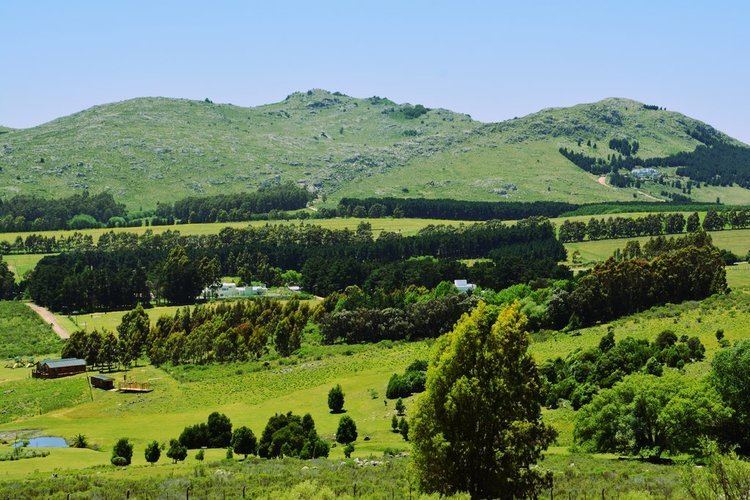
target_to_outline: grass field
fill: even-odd
[[[628,240],[637,240],[642,244],[647,241],[650,237],[642,237],[638,238],[629,238],[566,243],[565,246],[568,251],[568,259],[572,258],[573,252],[579,251],[582,263],[588,263],[601,261],[606,259],[613,255],[614,251],[619,248],[622,249]],[[722,249],[730,250],[742,258],[750,251],[750,229],[710,232],[714,245]]]
[[[45,381],[20,378],[17,370],[6,376],[0,371],[0,392],[13,389],[13,413],[1,420],[0,433],[23,429],[36,429],[45,435],[69,437],[83,431],[92,443],[100,447],[103,452],[52,450],[49,457],[2,464],[0,478],[21,477],[36,470],[49,472],[55,469],[108,463],[107,450],[118,437],[127,436],[136,443],[135,464],[143,464],[142,450],[146,442],[153,439],[164,441],[176,436],[184,426],[202,421],[213,410],[225,412],[236,425],[248,425],[259,435],[269,415],[279,411],[312,412],[322,436],[332,438],[339,417],[327,412],[326,393],[333,384],[340,383],[346,394],[346,409],[357,423],[360,435],[355,456],[378,455],[386,448],[409,449],[401,437],[390,432],[390,418],[393,413],[393,400],[384,405],[383,395],[390,374],[401,371],[411,360],[428,357],[431,342],[344,346],[306,346],[298,356],[288,361],[271,360],[269,366],[256,362],[158,368],[144,365],[132,369],[127,376],[132,379],[151,382],[155,390],[151,394],[131,395],[94,391],[92,402],[84,377]],[[707,372],[711,358],[719,347],[714,333],[722,327],[729,342],[748,337],[746,326],[750,320],[750,295],[744,290],[702,301],[660,307],[612,322],[617,340],[629,336],[653,340],[660,331],[668,327],[678,334],[698,335],[707,349],[707,361],[688,365],[686,374],[700,377]],[[572,334],[535,335],[530,349],[538,362],[597,344],[607,325],[600,325]],[[570,453],[574,413],[569,408],[545,411],[544,418],[558,429],[560,435],[557,445],[548,453],[564,460]],[[618,469],[616,457],[590,457],[601,470]],[[341,457],[341,447],[332,448],[332,458]],[[75,453],[80,453],[81,462],[70,462]],[[210,452],[209,457],[220,458],[220,452]],[[413,403],[409,397],[405,402],[408,409]]]
[[[0,233],[0,241],[12,242],[19,236],[24,238],[31,234],[37,234],[48,237],[65,237],[77,232],[92,236],[95,241],[103,234],[108,232],[142,234],[149,229],[157,234],[170,230],[179,232],[184,235],[195,235],[218,234],[224,227],[239,228],[245,228],[249,226],[259,227],[268,224],[313,224],[332,229],[349,229],[354,230],[360,222],[369,222],[372,226],[372,230],[376,235],[383,231],[389,231],[409,235],[415,234],[426,226],[439,224],[448,225],[470,224],[474,222],[411,218],[405,219],[393,219],[389,218],[375,219],[345,218],[337,218],[333,219],[313,219],[305,221],[295,220],[252,221],[246,222],[202,223],[163,226],[87,229],[77,231],[67,230],[27,232]],[[11,255],[2,257],[10,262]]]
[[[34,268],[39,261],[45,256],[50,254],[12,254],[10,255],[3,255],[2,260],[8,263],[9,268],[15,275],[17,281],[20,281],[26,273]]]
[[[36,194],[48,197],[70,194],[86,189],[94,193],[107,189],[132,209],[154,209],[157,202],[173,201],[186,196],[248,191],[270,181],[291,181],[320,186],[333,202],[342,196],[419,196],[479,200],[553,200],[577,202],[660,198],[660,183],[636,190],[607,187],[560,155],[558,147],[565,146],[595,157],[605,157],[613,151],[605,146],[611,137],[627,137],[640,141],[639,157],[646,158],[693,150],[698,143],[684,131],[702,124],[676,112],[644,110],[642,104],[628,99],[610,99],[564,108],[547,109],[523,117],[492,124],[481,123],[464,114],[436,108],[414,119],[405,118],[399,105],[387,100],[360,99],[320,90],[294,93],[281,102],[250,108],[182,99],[142,98],[98,106],[31,128],[3,133],[4,181],[0,195]],[[739,188],[695,188],[691,196],[698,201],[750,202],[750,191]],[[598,141],[598,148],[576,145],[579,139]]]
[[[31,356],[58,352],[62,345],[61,341],[48,324],[44,323],[38,315],[23,303],[12,301],[0,301],[0,360],[20,356]]]

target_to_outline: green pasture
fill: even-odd
[[[9,255],[3,255],[2,260],[8,263],[9,268],[15,275],[17,281],[20,281],[27,272],[35,268],[38,262],[45,256],[50,254],[11,254]]]
[[[58,351],[62,345],[61,341],[49,325],[44,322],[39,316],[22,302],[10,301],[0,301],[0,360],[22,356],[29,356],[45,354]]]
[[[570,260],[574,252],[579,251],[582,263],[590,263],[605,260],[614,254],[616,249],[623,249],[627,241],[634,240],[638,241],[643,245],[650,237],[639,237],[637,238],[629,238],[589,241],[568,243],[564,244],[568,252],[568,259]],[[742,258],[750,251],[750,229],[742,229],[740,230],[730,230],[710,232],[714,245],[722,249],[730,250]]]
[[[54,236],[58,238],[69,236],[76,232],[92,236],[95,242],[103,234],[108,232],[142,234],[149,230],[156,234],[160,234],[166,231],[177,231],[184,235],[199,235],[216,234],[226,227],[235,228],[257,227],[269,224],[275,225],[300,224],[312,224],[331,229],[347,229],[354,230],[360,222],[369,222],[372,226],[372,230],[376,235],[384,231],[389,231],[409,235],[415,234],[420,230],[430,225],[458,225],[464,223],[471,224],[472,222],[432,219],[410,218],[401,218],[397,219],[389,218],[370,219],[354,218],[335,218],[333,219],[284,220],[208,223],[199,223],[161,226],[148,226],[113,228],[86,229],[77,231],[69,230],[18,232],[0,233],[0,241],[14,242],[18,236],[24,238],[32,234],[48,237]],[[4,256],[5,259],[12,256]]]
[[[311,412],[323,437],[332,439],[339,416],[328,413],[326,395],[332,385],[340,382],[346,394],[346,410],[357,422],[359,433],[355,456],[378,455],[386,448],[409,449],[400,436],[390,432],[390,419],[393,414],[393,400],[384,405],[385,388],[390,374],[401,371],[412,361],[429,357],[430,341],[414,342],[332,346],[306,345],[300,354],[287,360],[270,360],[268,366],[261,362],[177,366],[158,368],[144,364],[113,376],[150,382],[155,390],[150,394],[128,395],[89,389],[84,376],[55,380],[32,380],[21,376],[21,370],[0,370],[0,391],[12,390],[13,412],[0,420],[0,434],[23,429],[36,429],[39,433],[69,438],[82,431],[102,452],[51,450],[50,457],[0,464],[0,477],[21,477],[36,470],[49,472],[58,468],[78,468],[109,462],[108,451],[118,437],[130,437],[136,445],[135,464],[144,464],[143,449],[149,440],[165,441],[178,435],[184,426],[203,421],[212,410],[224,412],[238,425],[248,425],[259,435],[269,416],[280,411]],[[708,372],[711,357],[720,348],[714,334],[718,328],[724,329],[726,340],[732,342],[748,336],[746,325],[750,322],[750,293],[738,291],[701,301],[658,307],[613,322],[570,333],[533,334],[531,352],[538,362],[597,345],[608,326],[613,326],[617,340],[629,336],[652,340],[663,330],[669,328],[679,334],[698,335],[707,350],[707,361],[687,365],[687,375],[701,376]],[[549,451],[550,456],[568,456],[572,438],[574,412],[567,408],[544,411],[544,418],[557,428],[560,435],[557,446]],[[599,457],[601,469],[618,466],[613,458]],[[334,447],[331,456],[338,459],[342,456],[341,447]],[[408,398],[406,402],[408,414],[414,398]],[[82,462],[69,460],[81,452]],[[216,451],[209,455],[220,458],[222,452]]]

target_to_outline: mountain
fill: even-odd
[[[31,128],[0,133],[0,197],[20,193],[57,196],[87,189],[95,193],[106,189],[133,208],[151,208],[159,201],[172,201],[184,196],[236,192],[291,179],[326,193],[331,201],[343,196],[419,196],[487,200],[560,200],[578,202],[665,198],[660,192],[680,189],[657,184],[617,190],[560,155],[561,146],[603,158],[614,152],[606,145],[613,137],[639,142],[638,158],[652,158],[693,150],[701,143],[691,131],[699,130],[730,144],[740,144],[705,124],[678,113],[650,107],[628,99],[611,99],[565,108],[546,109],[521,118],[487,124],[473,120],[468,115],[409,104],[397,104],[385,98],[358,99],[335,92],[316,90],[291,94],[282,102],[250,108],[181,99],[141,98],[98,106]],[[694,200],[750,203],[750,191],[737,187],[704,186],[691,192]]]

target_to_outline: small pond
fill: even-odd
[[[36,437],[14,443],[13,447],[20,447],[26,442],[28,442],[27,447],[36,448],[67,448],[68,445],[65,439],[61,437],[47,436],[40,437]]]

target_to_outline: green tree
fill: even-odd
[[[399,432],[399,421],[396,415],[392,416],[391,424],[392,432],[396,433]]]
[[[738,342],[732,348],[720,350],[713,359],[711,373],[711,382],[733,413],[731,419],[732,425],[726,426],[723,438],[730,443],[738,445],[740,454],[750,454],[750,389],[750,340],[746,339]],[[722,341],[724,331],[720,329]],[[719,331],[717,331],[717,339],[719,336]]]
[[[172,439],[166,454],[167,457],[173,460],[174,465],[179,461],[184,461],[187,457],[188,448],[184,446],[176,439]]]
[[[0,255],[0,300],[8,300],[14,298],[16,291],[15,277],[13,273],[6,262],[2,260],[2,255]]]
[[[336,433],[336,441],[343,444],[348,444],[356,441],[358,436],[356,424],[350,416],[346,415],[341,417]]]
[[[404,418],[402,417],[399,422],[398,426],[399,432],[402,436],[405,441],[409,441],[408,433],[409,435],[409,426],[408,421]]]
[[[157,462],[160,458],[161,454],[161,450],[160,446],[158,442],[154,440],[146,446],[144,455],[147,462],[152,464]]]
[[[549,476],[532,467],[541,457],[542,453],[555,438],[556,432],[542,422],[540,400],[541,384],[537,368],[528,350],[529,340],[525,329],[527,321],[517,301],[499,311],[480,302],[470,314],[463,316],[451,332],[437,340],[427,375],[426,391],[419,400],[413,416],[410,437],[413,443],[413,459],[423,490],[447,495],[464,491],[475,497],[518,497],[533,496],[548,483]]]
[[[333,413],[340,413],[343,411],[345,396],[341,387],[338,383],[337,385],[330,389],[328,396],[328,406],[332,414]]]
[[[403,398],[398,398],[398,399],[395,405],[395,409],[397,413],[398,416],[404,415],[406,407],[402,399]]]
[[[249,456],[247,455],[256,454],[257,450],[257,440],[252,430],[245,426],[236,428],[232,436],[231,443],[231,448],[234,453],[244,455],[245,459]]]
[[[170,252],[164,264],[161,269],[161,282],[163,295],[166,299],[175,304],[187,304],[192,303],[202,289],[201,277],[197,266],[191,261],[183,247],[179,246],[175,246]]]
[[[112,458],[119,457],[125,460],[125,465],[129,465],[131,463],[133,451],[133,445],[129,442],[128,438],[120,438],[115,444],[113,448],[112,454]]]
[[[673,374],[660,377],[642,374],[634,374],[628,376],[611,388],[601,392],[579,411],[575,421],[574,439],[589,451],[623,453],[657,458],[664,453],[699,453],[701,437],[713,436],[726,420],[729,414],[716,391],[704,383]]]
[[[117,327],[119,342],[118,348],[121,361],[127,366],[133,361],[137,362],[142,353],[146,343],[150,329],[150,321],[148,316],[140,303],[136,307],[136,308],[123,315],[121,322]]]
[[[196,460],[201,461],[203,461],[205,458],[205,453],[203,449],[202,449],[198,451],[195,456]]]
[[[208,447],[213,448],[224,448],[229,446],[232,438],[232,425],[230,419],[225,415],[217,412],[213,412],[208,416],[207,423],[207,427]]]
[[[346,458],[351,458],[351,457],[352,452],[356,449],[352,443],[348,443],[344,448],[343,451],[345,455]]]
[[[698,231],[700,228],[700,220],[699,215],[696,211],[687,217],[686,222],[686,232],[691,233]]]

